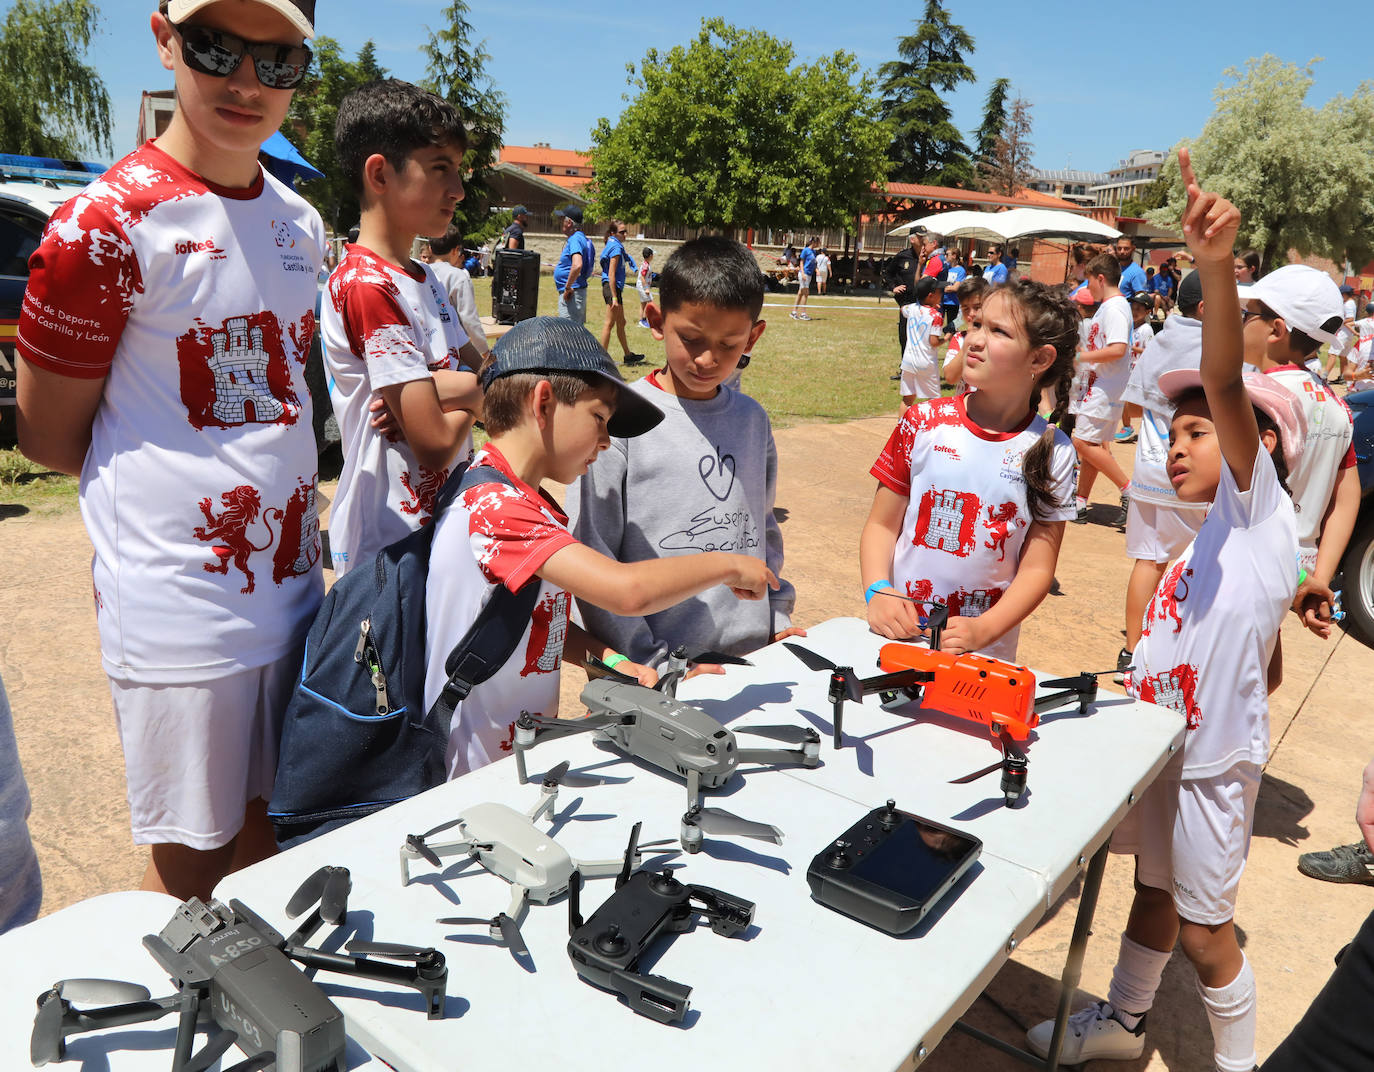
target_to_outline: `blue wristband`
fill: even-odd
[[[866,604],[870,603],[875,594],[881,590],[894,588],[893,583],[889,580],[879,580],[870,585],[865,591],[864,596]]]

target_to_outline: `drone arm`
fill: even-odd
[[[516,884],[511,885],[511,898],[506,913],[518,926],[523,921],[527,911],[529,898],[529,891],[526,887]]]
[[[910,669],[901,670],[861,680],[862,689],[865,695],[893,691],[933,682],[936,676],[934,671]]]
[[[422,958],[417,964],[404,964],[370,959],[362,955],[333,953],[288,942],[283,948],[284,955],[308,968],[323,970],[397,984],[415,989],[426,996],[429,1019],[441,1018],[446,986],[447,972],[442,955],[431,951],[428,960]]]
[[[625,859],[621,858],[592,861],[575,861],[576,867],[584,878],[606,877],[616,875],[622,870]],[[636,858],[635,864],[636,868],[640,861]]]
[[[799,764],[807,766],[817,766],[819,759],[818,753],[813,761],[802,746],[795,748],[743,748],[736,751],[739,764],[754,763],[773,765],[782,765]]]
[[[63,1015],[61,1033],[63,1038],[77,1034],[156,1020],[181,1007],[183,1003],[183,992],[159,999],[132,1002],[92,1009],[83,1010],[68,1006]],[[188,990],[193,1004],[198,1003],[198,992]]]
[[[700,771],[693,769],[688,769],[686,777],[687,791],[687,803],[689,811],[697,808],[700,802]]]

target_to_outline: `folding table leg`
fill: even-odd
[[[1065,967],[1061,980],[1061,992],[1055,1020],[1055,1026],[1045,1064],[1046,1072],[1057,1072],[1070,1006],[1077,991],[1083,961],[1099,894],[1110,842],[1105,841],[1089,862]]]

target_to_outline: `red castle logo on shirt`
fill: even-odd
[[[569,596],[564,590],[546,594],[534,608],[531,619],[529,643],[527,647],[524,666],[520,672],[521,677],[555,672],[559,669],[567,630],[567,615]]]
[[[1013,533],[1026,525],[1025,520],[1017,516],[1017,505],[1009,500],[996,507],[990,506],[986,508],[986,527],[989,537],[983,546],[988,549],[1000,551],[999,562],[1005,560],[1007,538]]]
[[[281,523],[281,538],[273,557],[273,579],[278,586],[288,577],[305,575],[311,572],[321,555],[319,522],[317,513],[316,476],[312,475],[310,481],[300,478],[296,489],[288,500]]]
[[[1197,669],[1189,664],[1183,664],[1170,670],[1141,678],[1137,695],[1139,699],[1172,709],[1185,717],[1188,731],[1196,729],[1202,721],[1202,714],[1196,702]]]
[[[421,527],[428,524],[432,518],[438,494],[447,479],[449,470],[445,467],[436,470],[420,465],[420,478],[417,484],[412,482],[409,470],[401,475],[401,482],[409,498],[401,502],[400,508],[403,513],[411,515],[419,515]]]
[[[913,544],[935,550],[943,550],[960,557],[967,557],[977,544],[974,527],[980,514],[981,504],[977,496],[971,493],[952,489],[932,490],[923,493],[915,526]]]
[[[950,616],[976,617],[985,613],[999,601],[1003,593],[1000,588],[984,588],[969,590],[962,588],[948,595],[945,601]]]
[[[271,311],[265,311],[226,319],[219,330],[201,324],[176,339],[181,395],[190,424],[197,429],[237,427],[252,424],[294,425],[302,413],[301,401],[295,390],[279,323]],[[308,352],[309,338],[302,329],[290,332],[294,348],[302,342]],[[303,364],[299,349],[296,358]]]

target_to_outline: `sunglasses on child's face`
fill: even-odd
[[[303,81],[313,55],[310,49],[302,45],[248,42],[230,33],[196,25],[173,25],[182,40],[182,56],[188,67],[197,72],[215,77],[228,77],[238,68],[246,55],[251,57],[258,80],[267,89],[293,89]]]

